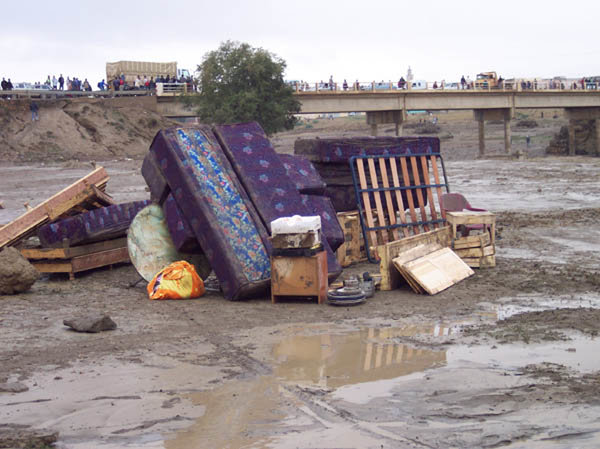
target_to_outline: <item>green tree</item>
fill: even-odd
[[[292,89],[282,80],[286,64],[284,60],[261,48],[254,48],[245,43],[228,41],[221,44],[218,50],[207,53],[198,67],[199,76],[198,81],[199,95],[187,97],[189,103],[196,107],[201,120],[211,123],[227,123],[253,121],[258,121],[268,135],[286,129],[292,129],[296,121],[294,114],[300,112],[300,102],[294,98]]]

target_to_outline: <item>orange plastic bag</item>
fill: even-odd
[[[167,266],[157,274],[147,286],[147,291],[150,299],[185,299],[196,298],[203,295],[205,292],[203,281],[197,273],[194,266],[185,261],[176,261]]]

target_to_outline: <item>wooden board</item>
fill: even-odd
[[[26,258],[30,260],[53,259],[68,259],[79,256],[118,248],[127,247],[127,237],[116,239],[108,240],[96,243],[66,248],[24,248],[20,250],[21,254]]]
[[[50,220],[49,216],[58,217],[74,207],[72,199],[77,196],[82,194],[87,189],[89,193],[86,198],[94,192],[89,186],[105,184],[108,180],[108,176],[103,167],[98,167],[88,175],[82,178],[33,208],[0,229],[0,248],[5,246],[14,244],[32,232],[38,227]]]
[[[463,258],[463,261],[468,265],[473,268],[492,268],[496,266],[496,262],[495,255],[488,255],[490,256],[485,256],[478,258]]]
[[[75,273],[118,263],[126,263],[130,261],[127,247],[122,247],[104,251],[96,252],[75,257],[68,259],[58,259],[50,260],[48,259],[31,261],[32,265],[40,272],[45,273],[68,273],[70,278],[73,279]]]
[[[490,245],[485,247],[479,247],[460,249],[456,249],[454,250],[457,255],[462,258],[477,258],[486,256],[490,256],[495,254],[495,247]]]
[[[489,245],[491,241],[489,233],[485,232],[485,233],[463,237],[455,239],[453,243],[453,247],[455,251],[461,249],[473,248],[478,247],[484,247]]]
[[[408,273],[416,283],[431,295],[438,293],[474,274],[473,270],[464,262],[450,248],[443,248],[434,252],[414,260],[401,265],[404,272]]]
[[[450,247],[450,226],[444,226],[444,227],[421,234],[416,235],[389,243],[385,245],[381,245],[375,248],[376,253],[380,260],[380,272],[382,277],[380,290],[391,290],[397,288],[402,282],[402,277],[393,264],[393,259],[398,257],[403,253],[415,247],[429,243],[439,243],[441,247]]]

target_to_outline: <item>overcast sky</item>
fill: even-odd
[[[463,74],[472,78],[479,72],[493,70],[505,78],[600,75],[600,2],[588,0],[569,2],[514,0],[500,1],[471,0],[453,1],[336,1],[290,0],[268,1],[140,0],[113,2],[88,1],[58,2],[31,0],[2,2],[2,25],[0,29],[0,75],[14,81],[42,81],[49,75],[88,78],[94,87],[105,75],[105,62],[132,60],[164,62],[177,61],[179,68],[195,69],[206,52],[217,49],[220,43],[229,39],[264,48],[287,61],[286,79],[316,82],[333,76],[336,81],[366,81],[397,80],[411,66],[415,79],[457,81]]]

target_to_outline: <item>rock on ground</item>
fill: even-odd
[[[117,327],[116,323],[107,315],[90,315],[64,320],[63,324],[78,332],[97,333],[103,331],[116,329]]]
[[[39,273],[21,254],[16,248],[8,247],[0,251],[0,293],[5,295],[19,293],[27,291],[39,277]]]

